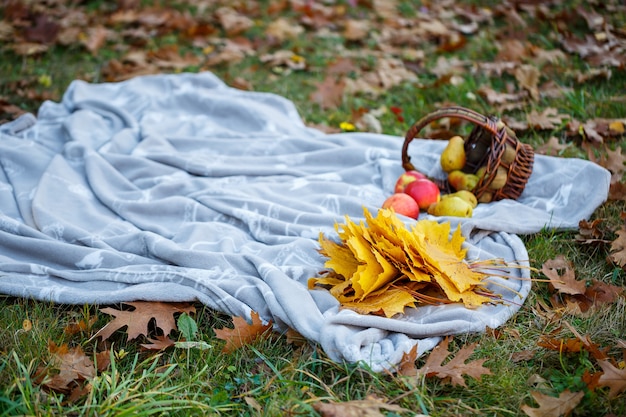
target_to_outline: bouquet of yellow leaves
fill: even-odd
[[[309,280],[309,288],[321,287],[328,288],[332,295],[339,300],[342,306],[364,314],[376,314],[388,317],[403,312],[405,307],[415,307],[416,303],[439,303],[462,302],[466,307],[473,308],[493,301],[498,297],[487,289],[484,281],[489,275],[465,260],[466,250],[462,246],[464,239],[459,228],[450,236],[450,223],[440,223],[430,220],[420,220],[413,224],[409,230],[393,211],[386,209],[380,210],[375,218],[364,208],[366,224],[355,224],[346,215],[346,223],[339,231],[339,225],[334,225],[342,243],[337,243],[320,235],[321,254],[329,258],[324,266],[329,269],[320,276]]]

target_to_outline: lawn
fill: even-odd
[[[195,344],[179,344],[160,351],[143,349],[144,340],[130,340],[120,331],[109,338],[110,355],[95,360],[109,364],[74,390],[56,390],[47,385],[56,357],[79,350],[91,359],[100,348],[94,334],[112,319],[95,305],[61,305],[2,296],[0,300],[0,412],[9,415],[298,415],[562,416],[626,416],[626,252],[624,138],[626,118],[626,7],[622,1],[592,2],[453,1],[439,2],[364,0],[294,1],[164,1],[132,0],[79,2],[56,0],[44,2],[6,1],[0,9],[0,124],[10,121],[26,111],[35,114],[45,100],[59,101],[71,81],[115,82],[147,74],[211,71],[236,88],[276,93],[293,101],[307,124],[329,133],[356,130],[403,136],[415,120],[443,106],[458,105],[501,117],[537,153],[592,160],[612,171],[610,198],[576,231],[543,231],[523,236],[533,269],[532,292],[518,313],[502,327],[485,333],[456,336],[449,342],[450,357],[477,343],[468,361],[482,360],[491,373],[477,378],[464,376],[465,387],[430,375],[404,376],[400,373],[373,373],[364,366],[332,362],[318,346],[304,343],[294,335],[265,334],[228,353],[222,353],[223,342],[214,330],[232,326],[233,318],[198,304],[189,315],[178,315],[178,329],[174,333]],[[548,285],[542,266],[560,257],[571,263],[561,267],[588,287],[614,293],[601,297],[598,292],[572,295]],[[452,128],[467,134],[467,126],[441,124],[429,127],[424,134],[446,138]],[[427,355],[414,361],[417,369],[425,365]]]

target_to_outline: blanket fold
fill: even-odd
[[[322,271],[324,259],[318,252],[318,233],[336,237],[334,225],[346,219],[362,220],[364,207],[374,213],[392,192],[395,181],[402,171],[400,160],[402,137],[367,133],[325,134],[305,126],[292,102],[274,94],[231,89],[211,73],[145,76],[119,83],[91,84],[73,81],[60,103],[44,102],[36,118],[27,114],[0,128],[0,293],[63,303],[108,304],[134,300],[171,301],[198,301],[227,314],[247,317],[255,310],[265,320],[273,320],[278,331],[291,327],[321,346],[334,361],[365,362],[373,371],[391,370],[416,343],[420,354],[433,348],[443,335],[482,331],[502,325],[519,309],[531,289],[528,269],[515,270],[508,281],[493,277],[495,290],[506,302],[470,310],[460,305],[421,306],[392,318],[365,316],[341,308],[328,291],[307,289],[307,280]],[[518,234],[533,233],[545,228],[573,229],[607,199],[610,172],[588,161],[536,155],[533,173],[522,196],[516,201],[506,200],[478,206],[472,219],[436,218],[460,226],[467,239],[469,259],[502,258],[528,265],[528,254]],[[446,142],[418,139],[411,143],[412,163],[432,177],[444,177],[437,160]]]

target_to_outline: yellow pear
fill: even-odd
[[[469,190],[469,191],[473,190],[476,186],[479,180],[480,180],[479,177],[474,174],[464,174],[463,180],[459,183],[459,188],[457,188],[457,191],[464,190]]]
[[[478,202],[481,203],[488,203],[492,201],[493,199],[493,193],[489,191],[485,191],[478,199]]]
[[[507,143],[505,147],[505,149],[501,157],[501,160],[507,164],[511,164],[515,159],[517,154],[515,149],[512,145]]]
[[[451,186],[456,190],[459,190],[460,185],[463,180],[465,175],[466,174],[459,170],[454,170],[449,173],[448,174],[448,181]]]
[[[474,208],[477,206],[478,202],[476,196],[471,192],[467,190],[462,190],[455,192],[456,193],[447,194],[441,197],[442,199],[454,197],[458,197],[464,200],[469,203]]]
[[[453,136],[449,140],[447,145],[440,157],[441,168],[448,173],[455,170],[459,170],[464,167],[466,160],[466,156],[464,146],[465,144],[464,139],[460,136]]]
[[[489,188],[494,190],[498,190],[502,188],[506,184],[508,177],[508,172],[505,167],[499,166],[497,169],[495,177],[493,179],[489,185]]]
[[[437,203],[432,205],[428,208],[428,213],[432,215],[439,216],[471,217],[473,212],[471,204],[459,197],[455,196],[451,196],[441,200]]]

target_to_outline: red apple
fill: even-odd
[[[404,192],[407,185],[412,182],[418,179],[427,179],[426,175],[425,175],[418,171],[414,170],[409,170],[402,174],[397,180],[394,190],[395,193],[400,193]]]
[[[419,179],[408,184],[405,190],[405,193],[412,197],[417,203],[420,208],[424,210],[428,208],[432,204],[440,201],[440,190],[436,184],[430,180],[426,179]]]
[[[419,215],[420,209],[416,201],[410,196],[406,194],[402,193],[395,193],[385,200],[381,208],[388,208],[393,209],[395,213],[399,214],[415,219],[417,219]]]

